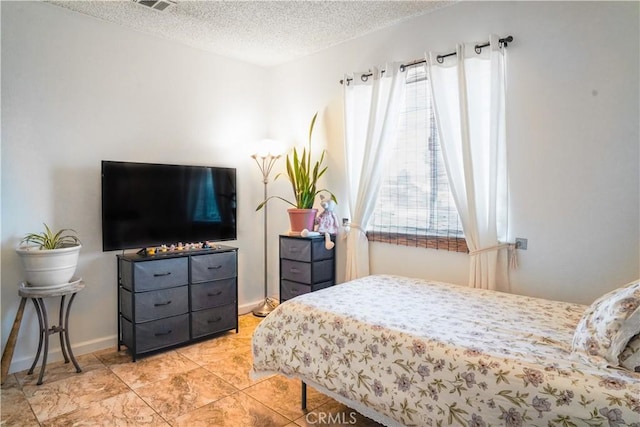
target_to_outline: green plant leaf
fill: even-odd
[[[325,159],[326,150],[323,150],[318,161],[313,163],[311,158],[312,152],[311,146],[313,131],[318,114],[316,111],[311,121],[309,128],[309,133],[308,146],[303,148],[300,154],[295,147],[292,153],[286,157],[286,175],[290,182],[294,196],[295,203],[281,197],[269,197],[257,206],[256,211],[261,209],[271,198],[277,198],[298,208],[305,209],[309,209],[313,207],[315,197],[322,192],[326,192],[330,194],[333,201],[338,203],[334,194],[326,190],[317,190],[317,186],[318,180],[327,172],[327,167],[322,165]],[[285,174],[277,174],[276,179],[280,176]]]
[[[33,243],[37,245],[42,249],[46,250],[57,249],[70,245],[79,245],[80,241],[76,235],[76,231],[72,229],[62,229],[55,233],[50,228],[45,222],[44,225],[45,231],[38,233],[29,233],[24,236],[21,243]]]

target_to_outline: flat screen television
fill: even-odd
[[[235,240],[237,231],[236,216],[236,169],[220,167],[158,164],[113,161],[102,161],[102,231],[103,251],[150,247],[182,243]]]

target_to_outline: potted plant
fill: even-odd
[[[337,203],[335,196],[329,190],[317,188],[318,180],[327,172],[327,167],[323,165],[326,150],[323,150],[320,159],[312,164],[311,155],[311,144],[313,131],[318,112],[312,118],[309,130],[308,147],[303,149],[300,155],[295,147],[291,157],[287,154],[286,163],[286,171],[287,177],[292,186],[295,202],[291,201],[279,196],[271,196],[258,205],[256,212],[264,207],[269,200],[273,198],[280,199],[294,207],[288,209],[292,232],[299,232],[304,229],[313,230],[315,217],[317,213],[317,209],[313,209],[314,200],[319,193],[325,192],[330,194],[332,200]],[[276,180],[283,174],[281,173],[276,176]]]
[[[24,269],[26,285],[34,287],[53,288],[68,284],[76,270],[81,243],[73,229],[62,229],[54,233],[45,223],[45,230],[40,233],[30,233],[25,235],[16,251],[20,257]]]

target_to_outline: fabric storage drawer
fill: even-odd
[[[321,282],[332,281],[334,277],[334,259],[329,259],[315,262],[312,269],[313,279],[314,284]]]
[[[311,240],[280,238],[280,253],[282,258],[299,261],[309,262],[311,259]]]
[[[232,329],[237,327],[237,312],[236,303],[224,306],[195,312],[191,313],[192,321],[192,334],[194,338]]]
[[[235,252],[224,252],[215,254],[191,256],[191,282],[194,283],[206,282],[216,280],[236,277],[236,256]]]
[[[188,258],[173,258],[169,259],[130,263],[122,260],[122,269],[121,274],[122,286],[129,290],[137,292],[180,286],[188,284]]]
[[[281,275],[282,279],[286,279],[302,283],[311,284],[311,264],[297,261],[293,261],[285,259],[281,259]]]
[[[333,258],[333,250],[326,250],[324,239],[313,239],[291,238],[281,237],[280,242],[280,256],[283,258],[298,261],[308,262]]]
[[[307,284],[303,284],[289,281],[283,279],[281,282],[280,296],[281,302],[288,300],[300,295],[311,292],[311,286]]]
[[[135,325],[124,318],[121,319],[122,325],[123,342],[128,347],[135,350],[136,353],[141,353],[158,349],[182,343],[189,340],[189,314],[181,315]],[[136,334],[136,341],[134,345],[133,335],[134,327]]]
[[[309,285],[283,280],[281,282],[280,297],[282,302],[303,294],[320,290],[334,285],[334,281],[329,281],[316,284],[312,285]]]
[[[231,278],[229,279],[219,280],[214,282],[210,282],[191,285],[191,309],[195,311],[230,304],[236,302],[236,278]]]
[[[328,282],[323,282],[312,285],[311,288],[312,292],[313,292],[332,286],[335,284],[334,281],[326,281]]]
[[[313,264],[283,259],[281,261],[281,278],[307,284],[329,281],[333,279],[333,259],[314,262]]]
[[[178,315],[188,312],[188,285],[178,287],[140,293],[135,293],[133,298],[129,291],[123,289],[120,296],[121,300],[121,310],[123,315],[129,319],[133,319],[132,305],[135,305],[135,317],[136,323],[140,323],[152,320]]]

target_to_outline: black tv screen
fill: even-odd
[[[102,225],[103,251],[150,247],[183,243],[236,240],[236,170],[232,168],[141,163],[114,161],[102,161]]]

